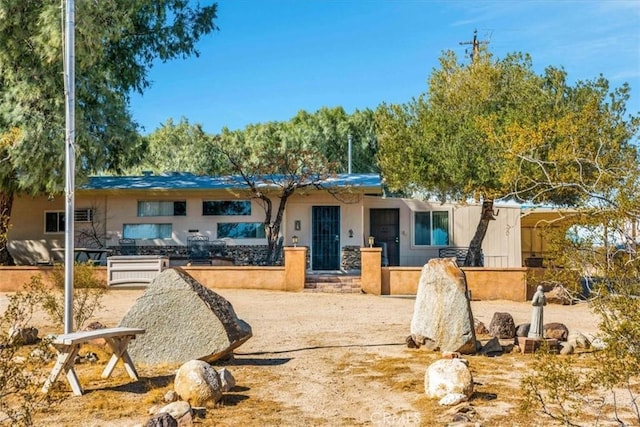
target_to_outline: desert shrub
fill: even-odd
[[[636,199],[635,203],[610,209],[587,209],[564,217],[563,222],[545,230],[550,257],[545,274],[533,279],[548,284],[561,285],[575,296],[588,299],[591,309],[600,317],[598,338],[604,346],[590,356],[593,362],[587,367],[581,366],[579,358],[560,358],[554,355],[545,355],[537,360],[532,373],[524,377],[522,384],[525,395],[524,411],[540,410],[547,415],[568,425],[578,425],[588,407],[590,416],[598,419],[607,418],[623,425],[630,422],[640,426],[640,411],[637,405],[640,375],[640,259],[634,225],[640,221],[640,200]],[[591,285],[586,294],[580,285],[581,279]]]
[[[97,279],[95,273],[95,267],[87,263],[77,263],[74,269],[73,321],[76,329],[81,329],[87,320],[91,318],[96,311],[103,308],[101,300],[107,290],[106,281]],[[53,267],[51,279],[53,283],[52,288],[44,284],[40,276],[31,277],[31,283],[26,286],[35,294],[40,305],[51,321],[58,325],[64,325],[64,268],[60,264]]]
[[[0,425],[7,425],[28,426],[33,425],[33,416],[40,410],[50,407],[54,403],[50,395],[45,395],[41,392],[42,380],[48,372],[46,364],[51,356],[47,340],[41,340],[36,346],[24,346],[18,335],[14,336],[13,332],[29,326],[33,314],[40,302],[39,295],[33,293],[26,287],[21,291],[17,292],[9,298],[9,304],[7,309],[0,318]]]

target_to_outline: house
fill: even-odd
[[[247,186],[236,177],[216,177],[179,173],[155,175],[147,173],[141,176],[93,176],[75,191],[75,247],[107,247],[118,253],[122,239],[133,239],[142,252],[169,256],[175,265],[186,262],[185,249],[190,237],[201,236],[224,241],[239,266],[257,262],[259,250],[265,248],[264,211],[259,200],[251,199]],[[447,204],[383,196],[382,179],[376,174],[342,174],[327,178],[318,186],[312,186],[299,190],[288,201],[281,231],[284,244],[309,247],[308,269],[318,271],[359,270],[360,247],[372,245],[383,247],[383,262],[390,266],[422,266],[428,259],[448,254],[444,249],[467,247],[477,227],[481,206]],[[63,257],[65,218],[64,195],[50,197],[17,196],[14,202],[9,234],[9,250],[18,265],[61,262]],[[522,267],[522,255],[519,205],[496,205],[496,220],[492,221],[483,245],[484,264],[491,267]],[[274,194],[273,201],[276,207],[279,200]],[[269,185],[264,183],[265,192],[269,192]]]

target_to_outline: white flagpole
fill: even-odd
[[[65,5],[64,63],[65,73],[65,123],[66,127],[65,134],[65,198],[66,202],[65,213],[65,281],[64,285],[65,295],[64,333],[69,333],[73,331],[73,288],[74,266],[74,211],[75,167],[75,36],[75,15],[74,0],[66,0]]]

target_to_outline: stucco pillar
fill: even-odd
[[[285,277],[284,290],[287,291],[303,291],[306,277],[306,259],[307,247],[284,247],[284,254]]]
[[[381,269],[382,249],[381,247],[373,247],[371,248],[361,248],[361,287],[364,292],[368,294],[381,295],[382,291],[382,273]]]

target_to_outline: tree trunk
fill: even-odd
[[[267,265],[276,265],[282,249],[282,244],[280,240],[280,236],[281,225],[287,201],[290,193],[286,192],[280,197],[280,200],[275,218],[267,227],[266,232],[267,236],[267,256],[266,261]]]
[[[489,225],[489,221],[495,220],[493,208],[494,203],[493,199],[483,201],[482,205],[481,216],[475,234],[470,243],[468,252],[463,266],[483,266],[482,245],[484,239]]]
[[[14,261],[9,252],[7,247],[8,241],[8,234],[9,222],[11,217],[12,207],[14,199],[14,192],[0,192],[0,265],[14,265]]]

